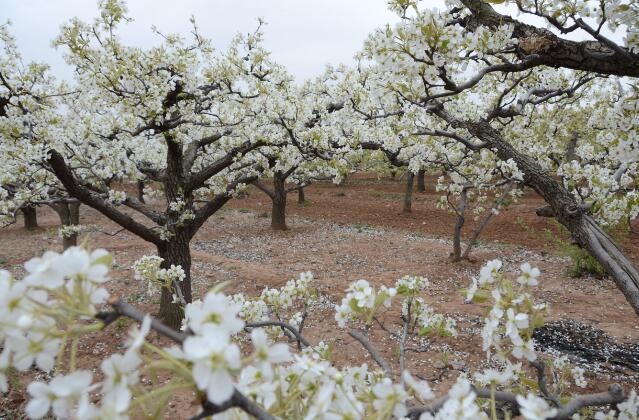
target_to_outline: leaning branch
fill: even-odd
[[[62,156],[53,148],[50,152],[50,156],[47,161],[55,175],[64,186],[68,194],[76,198],[85,204],[99,211],[107,217],[143,239],[156,245],[161,244],[162,240],[158,234],[146,226],[136,221],[128,215],[118,210],[98,194],[83,186],[76,179],[71,169],[67,164]]]
[[[392,371],[389,364],[385,359],[373,346],[370,342],[363,334],[356,330],[349,331],[349,335],[360,343],[369,353],[373,359],[384,371],[387,377],[392,379]]]

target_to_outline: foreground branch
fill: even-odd
[[[301,334],[296,328],[289,324],[281,321],[261,321],[259,322],[247,323],[244,328],[256,328],[272,326],[279,327],[287,330],[294,335],[298,343],[303,344],[306,348],[311,346],[307,339],[303,336]]]
[[[203,402],[203,411],[192,419],[200,419],[214,415],[225,411],[231,408],[238,408],[260,420],[275,420],[275,418],[249,398],[236,389],[230,399],[219,405],[214,404],[207,400]],[[121,316],[127,317],[135,320],[141,322],[149,315],[142,312],[131,305],[123,301],[116,297],[112,297],[108,302],[113,308],[113,312],[101,312],[96,315],[96,318],[104,322],[105,326],[109,325],[115,321]],[[188,335],[174,330],[166,325],[155,319],[151,318],[151,328],[160,334],[165,336],[178,343],[182,344]]]
[[[392,379],[392,371],[388,363],[381,354],[377,351],[366,337],[365,335],[356,330],[349,331],[349,335],[360,343],[369,353],[373,359],[384,371],[387,377]]]
[[[620,385],[616,384],[612,384],[606,392],[591,394],[581,395],[573,397],[568,404],[558,409],[557,415],[551,419],[555,420],[568,419],[583,408],[602,406],[620,403],[625,400],[625,395]],[[444,396],[439,398],[429,405],[423,406],[413,407],[409,409],[408,418],[417,420],[424,413],[436,414],[448,400],[448,396]],[[519,407],[516,394],[504,391],[495,391],[495,400],[500,402],[509,404],[515,407]],[[491,392],[489,388],[472,388],[478,398],[491,399]]]

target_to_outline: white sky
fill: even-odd
[[[195,15],[201,34],[213,40],[217,49],[225,49],[232,37],[238,32],[247,33],[255,30],[258,16],[264,18],[268,24],[265,29],[265,43],[276,61],[286,66],[298,81],[318,75],[323,71],[326,64],[353,63],[353,55],[361,49],[364,40],[371,31],[389,22],[395,22],[398,18],[387,9],[387,0],[128,0],[129,15],[135,20],[124,27],[120,34],[126,43],[147,47],[159,43],[158,36],[149,29],[154,24],[161,32],[188,34],[191,29],[189,17]],[[0,24],[8,19],[12,21],[11,31],[17,39],[18,45],[25,61],[37,61],[49,63],[55,76],[62,78],[71,78],[71,72],[63,61],[62,51],[51,48],[51,40],[58,35],[61,25],[75,16],[90,23],[98,13],[97,0],[0,0]],[[422,0],[422,7],[443,7],[444,0]],[[618,42],[624,34],[616,34],[611,37]],[[572,34],[571,38],[584,39],[583,34]],[[523,20],[530,21],[528,16],[520,16]]]
[[[265,43],[276,61],[286,66],[298,81],[320,74],[326,64],[353,63],[352,57],[360,49],[367,34],[388,22],[396,21],[397,17],[386,8],[387,0],[150,0],[129,0],[127,4],[130,16],[135,19],[121,33],[123,40],[134,45],[151,46],[159,42],[157,36],[151,32],[150,27],[155,24],[162,33],[176,33],[188,34],[190,28],[189,17],[195,15],[201,34],[212,39],[217,49],[225,49],[232,37],[238,32],[247,33],[255,30],[258,16],[264,18],[268,24],[265,28]],[[0,23],[10,19],[12,23],[11,31],[17,40],[20,51],[26,61],[34,60],[49,63],[56,77],[70,77],[71,73],[62,59],[62,50],[51,49],[50,42],[59,32],[60,26],[74,16],[89,22],[97,15],[97,0],[0,0]],[[429,4],[443,4],[443,0],[428,0]]]

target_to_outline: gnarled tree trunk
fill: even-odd
[[[412,210],[412,196],[414,180],[414,175],[410,170],[406,174],[406,188],[404,197],[403,212],[406,213],[410,213]]]
[[[21,208],[22,213],[24,218],[24,226],[26,230],[34,230],[38,228],[37,213],[35,206],[28,205]]]
[[[304,187],[300,187],[297,189],[298,195],[298,204],[304,204],[306,200],[305,201],[305,196]]]

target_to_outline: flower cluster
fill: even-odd
[[[108,323],[95,320],[97,304],[103,303],[108,295],[102,286],[108,277],[110,256],[102,250],[89,252],[79,248],[71,248],[62,254],[49,252],[24,264],[27,274],[23,280],[15,280],[8,272],[0,271],[0,337],[0,391],[8,391],[7,371],[12,368],[24,371],[34,366],[53,375],[49,381],[34,381],[26,387],[30,398],[26,406],[26,416],[36,419],[51,415],[57,418],[125,418],[130,415],[151,415],[164,409],[170,395],[177,389],[194,391],[211,404],[223,407],[237,391],[260,409],[282,418],[402,418],[408,414],[409,407],[427,403],[436,397],[427,382],[418,380],[407,370],[402,371],[399,383],[383,372],[364,365],[338,369],[332,364],[330,347],[323,342],[295,354],[286,342],[273,342],[266,329],[249,327],[243,318],[249,300],[226,296],[217,287],[201,299],[185,306],[184,334],[174,347],[160,348],[146,340],[153,322],[149,316],[140,317],[141,325],[130,330],[125,353],[107,356],[100,365],[100,380],[96,381],[93,372],[77,368],[76,355],[79,337],[104,329]],[[495,399],[480,393],[465,376],[461,374],[435,412],[424,411],[420,419],[486,419],[485,404],[491,403],[491,416],[495,417]],[[542,419],[554,416],[558,410],[520,384],[510,387],[522,373],[521,364],[507,364],[503,371],[489,369],[474,375],[477,384],[490,386],[493,395],[497,386],[513,390],[521,415],[526,419]],[[349,303],[363,309],[377,300],[382,307],[390,294],[387,288],[374,289],[360,280],[349,288]],[[427,288],[427,280],[417,277],[404,277],[396,283],[403,296],[411,296],[411,309],[424,304],[412,292]],[[505,289],[507,285],[525,288],[526,284],[506,281],[495,261],[482,269],[483,284]],[[633,391],[627,401],[616,406],[616,412],[597,412],[594,418],[635,418],[639,402]],[[160,260],[156,257],[145,257],[136,263],[136,277],[143,279],[157,272]],[[311,288],[312,276],[304,272],[298,280],[293,280],[281,290],[302,299],[302,288]],[[160,370],[172,375],[168,384],[159,383],[150,388],[142,383],[142,375]],[[224,415],[245,419],[250,416],[239,408],[233,408]],[[242,355],[240,338],[249,329],[250,344]],[[571,371],[579,387],[583,385],[583,371],[575,367]],[[554,369],[567,369],[566,359],[557,359]],[[521,304],[501,300],[500,304],[508,310]],[[109,314],[101,313],[100,320],[109,319]]]
[[[335,318],[339,326],[343,328],[348,321],[353,321],[361,317],[365,321],[367,325],[371,325],[375,311],[382,306],[389,307],[391,303],[391,299],[397,294],[397,290],[393,287],[389,288],[382,286],[377,290],[373,287],[365,280],[358,280],[350,285],[345,296],[342,300],[341,305],[335,305],[336,313]]]
[[[117,206],[122,204],[126,201],[127,197],[125,192],[121,191],[109,190],[108,195],[108,201],[113,204]]]
[[[493,298],[493,304],[486,319],[482,333],[483,343],[483,348],[489,358],[493,347],[496,351],[496,357],[501,360],[506,360],[509,355],[517,359],[525,358],[531,361],[535,361],[534,341],[532,336],[534,329],[542,325],[547,308],[545,304],[536,304],[527,289],[537,284],[537,278],[540,274],[538,269],[530,267],[528,263],[522,264],[520,276],[516,280],[517,286],[504,275],[500,271],[502,264],[500,260],[492,260],[482,267],[478,281],[474,277],[466,295],[469,301],[481,302]]]
[[[85,320],[93,318],[96,314],[96,306],[104,303],[110,294],[103,286],[108,279],[108,270],[111,264],[111,257],[103,250],[97,250],[90,253],[78,247],[71,247],[61,254],[49,251],[41,257],[33,258],[25,263],[26,276],[20,281],[4,270],[0,270],[0,345],[2,352],[0,358],[0,391],[7,392],[6,370],[11,366],[20,371],[27,371],[34,365],[43,371],[52,372],[58,358],[58,364],[68,341],[94,329],[84,324]],[[58,402],[60,412],[64,412],[64,401]]]
[[[181,266],[172,265],[168,268],[161,268],[164,259],[157,256],[144,256],[133,263],[134,279],[146,282],[148,295],[153,295],[163,288],[173,291],[174,302],[178,302],[178,298],[176,288],[186,277],[186,273]]]

